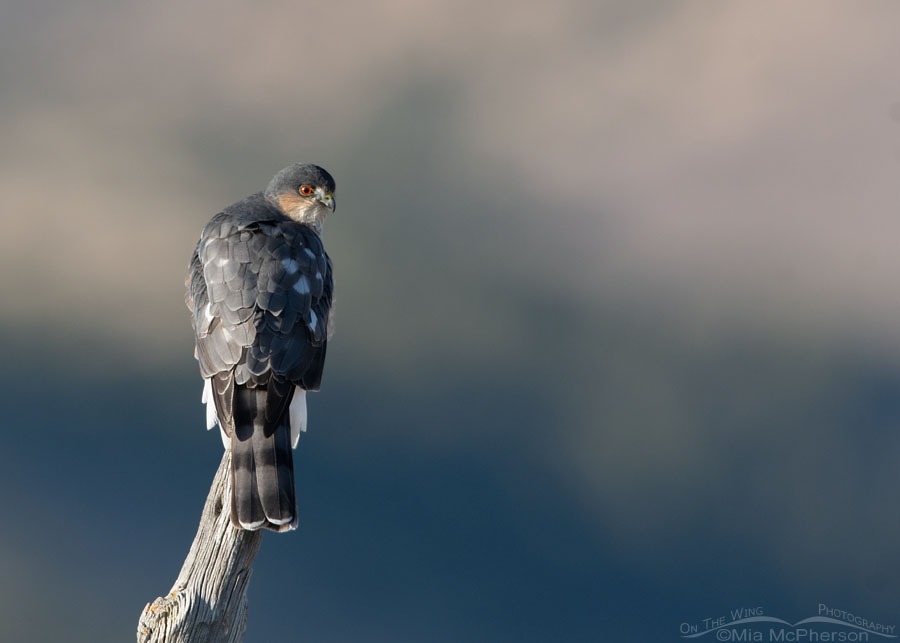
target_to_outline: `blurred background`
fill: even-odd
[[[188,551],[222,449],[218,434],[207,433],[182,279],[203,223],[220,208],[264,187],[275,171],[296,160],[320,163],[337,177],[337,210],[323,236],[335,266],[338,310],[322,391],[309,399],[310,427],[295,455],[301,528],[288,536],[266,534],[250,585],[247,641],[658,641],[678,639],[680,625],[752,605],[792,622],[814,615],[820,602],[900,627],[900,296],[900,193],[900,6],[894,3],[522,2],[174,2],[6,0],[0,4],[0,316],[3,513],[0,531],[0,637],[5,641],[131,641],[143,606],[169,590]]]

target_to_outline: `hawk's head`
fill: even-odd
[[[298,164],[285,167],[273,177],[265,192],[266,199],[290,218],[307,225],[320,232],[325,219],[329,213],[334,211],[335,207],[334,195],[335,183],[331,175],[324,169],[314,164]]]

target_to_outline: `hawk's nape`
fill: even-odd
[[[214,413],[208,412],[208,429],[219,423],[224,445],[232,450],[232,482],[231,519],[235,527],[252,530],[263,528],[281,532],[297,527],[292,451],[306,425],[306,391],[319,389],[330,330],[333,283],[331,263],[318,236],[325,218],[334,208],[334,181],[326,171],[314,165],[293,165],[276,174],[266,189],[226,208],[205,225],[189,267],[187,303],[193,314],[197,358],[206,384],[203,401],[214,404]]]

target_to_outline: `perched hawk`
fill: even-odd
[[[196,339],[195,355],[205,382],[203,397],[207,410],[207,429],[218,423],[225,448],[231,450],[231,522],[237,529],[287,531],[297,527],[292,451],[307,423],[305,392],[319,389],[331,326],[333,291],[332,265],[319,237],[325,217],[334,210],[335,181],[325,169],[312,164],[296,164],[279,171],[265,189],[225,208],[206,224],[190,263],[186,298]]]

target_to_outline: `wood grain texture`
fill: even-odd
[[[247,588],[252,571],[251,566],[261,544],[262,532],[235,529],[230,522],[228,504],[224,501],[231,496],[229,472],[231,453],[226,451],[218,468],[205,504],[197,533],[178,577],[168,595],[156,599],[145,607],[140,617],[137,632],[137,642],[142,643],[239,643],[243,639],[248,611]]]

